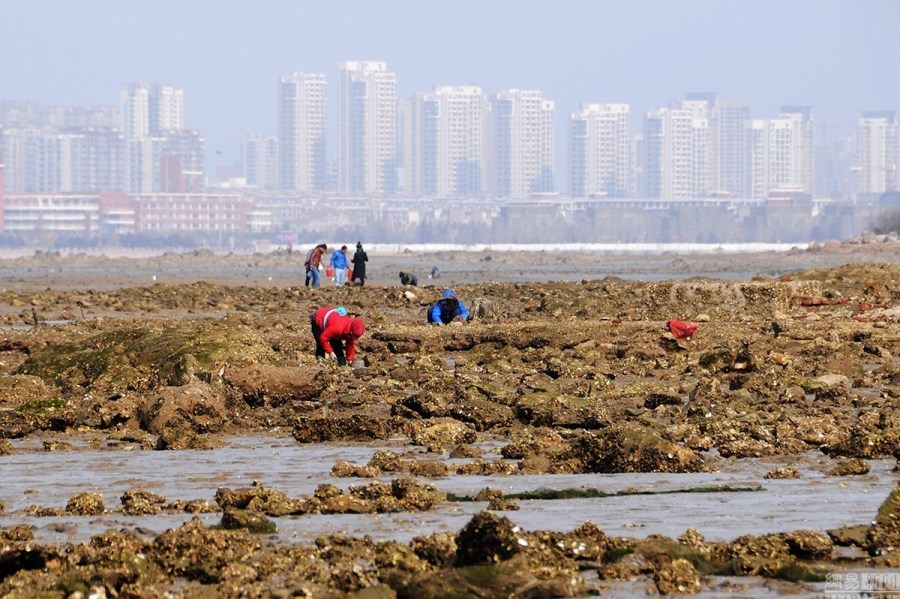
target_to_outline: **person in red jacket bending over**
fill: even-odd
[[[340,307],[322,307],[311,316],[311,324],[312,332],[316,342],[316,355],[317,359],[329,358],[337,361],[342,366],[353,363],[356,355],[356,341],[365,333],[366,327],[361,319],[348,317],[346,308]]]

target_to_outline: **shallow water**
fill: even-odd
[[[424,480],[456,495],[473,495],[488,486],[510,493],[545,489],[596,488],[608,493],[626,491],[670,491],[722,485],[745,487],[759,484],[763,490],[755,492],[699,492],[554,500],[519,500],[520,510],[501,513],[526,530],[570,530],[590,519],[608,534],[637,537],[659,534],[675,537],[691,526],[711,540],[730,540],[744,534],[761,534],[807,529],[823,532],[829,528],[870,522],[898,478],[891,460],[872,460],[868,476],[828,477],[823,474],[834,462],[816,451],[794,458],[721,460],[719,472],[699,474],[641,474],[458,476]],[[294,497],[312,494],[318,484],[330,483],[342,488],[370,483],[368,479],[334,479],[328,472],[339,459],[364,465],[383,444],[299,444],[287,437],[228,437],[226,447],[207,451],[152,451],[113,449],[89,449],[85,441],[68,439],[77,449],[71,452],[42,452],[42,441],[61,438],[46,435],[15,442],[16,454],[0,457],[0,499],[7,505],[0,517],[0,528],[21,523],[34,525],[37,540],[48,542],[79,542],[110,528],[144,528],[158,533],[192,519],[194,515],[177,513],[136,517],[114,512],[97,517],[66,516],[41,518],[25,516],[24,509],[31,505],[63,508],[73,494],[86,491],[103,493],[108,511],[120,509],[119,497],[126,490],[140,488],[164,495],[169,500],[207,500],[212,504],[217,488],[250,486],[255,480]],[[432,531],[457,532],[474,514],[486,507],[486,502],[447,502],[428,512],[372,515],[312,515],[275,518],[278,528],[277,541],[310,540],[323,532],[404,541]],[[801,473],[801,479],[765,480],[763,475],[776,465],[794,465]],[[208,524],[219,522],[220,513],[200,516]],[[419,454],[418,459],[440,459],[446,456]],[[398,446],[392,449],[402,453],[409,448]]]

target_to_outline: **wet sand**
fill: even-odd
[[[891,460],[872,460],[869,475],[837,479],[824,474],[838,462],[815,452],[789,458],[752,458],[722,462],[717,472],[679,475],[654,473],[492,476],[450,476],[429,480],[449,494],[472,496],[487,486],[508,494],[550,489],[596,488],[607,493],[635,493],[605,498],[521,501],[521,509],[507,515],[525,530],[572,530],[589,519],[610,535],[641,537],[660,535],[676,537],[691,526],[713,541],[730,541],[744,534],[761,535],[790,530],[813,530],[824,534],[829,529],[869,521],[898,479]],[[29,505],[64,506],[71,495],[81,492],[101,493],[112,502],[131,488],[141,487],[172,499],[213,501],[217,488],[248,486],[256,482],[294,496],[311,495],[319,484],[332,484],[342,488],[367,483],[366,479],[333,477],[325,466],[344,460],[365,464],[379,448],[403,451],[404,445],[326,444],[299,445],[291,439],[251,437],[229,438],[225,447],[206,451],[185,450],[175,460],[166,452],[126,452],[91,448],[77,437],[64,437],[76,445],[75,451],[46,453],[41,443],[59,435],[40,435],[14,444],[17,452],[3,461],[5,514],[0,514],[0,527],[23,522],[35,527],[35,539],[44,542],[85,542],[109,528],[139,528],[150,531],[179,526],[193,518],[189,513],[138,517],[114,513],[80,522],[69,517],[45,518],[20,516]],[[323,534],[369,535],[377,540],[409,541],[415,536],[437,532],[456,533],[476,513],[487,507],[487,501],[448,503],[421,514],[348,515],[320,515],[274,518],[279,530],[276,541],[311,541]],[[765,480],[768,471],[787,463],[799,469],[801,479]],[[472,461],[421,452],[421,459],[459,464]],[[689,492],[718,485],[759,491]],[[92,472],[89,478],[72,481],[72,472]],[[208,525],[217,523],[221,514],[205,515]],[[754,513],[751,522],[744,515]]]

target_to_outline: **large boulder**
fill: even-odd
[[[700,574],[692,564],[685,559],[679,558],[665,564],[657,570],[654,576],[654,580],[660,593],[664,595],[687,594],[697,594],[701,589]]]
[[[105,511],[104,499],[102,494],[85,492],[76,494],[71,497],[68,502],[65,511],[70,514],[79,515],[102,515]]]
[[[595,400],[554,393],[539,392],[527,394],[519,400],[516,406],[516,410],[519,417],[523,422],[536,426],[595,429],[607,426],[611,420],[610,415],[603,405]]]
[[[711,470],[698,454],[677,444],[663,438],[651,428],[634,423],[624,423],[595,432],[586,433],[573,442],[569,457],[580,462],[583,472],[602,473],[650,472],[707,472]]]
[[[319,410],[312,413],[300,416],[293,429],[292,434],[297,441],[303,443],[334,441],[360,441],[383,440],[389,437],[393,430],[392,424],[385,414],[368,413],[354,410]]]
[[[292,499],[284,492],[259,486],[241,488],[234,490],[223,488],[218,489],[215,495],[216,503],[224,510],[232,509],[263,513],[272,516],[280,516],[305,513],[302,500]]]
[[[75,342],[50,345],[32,354],[19,368],[17,374],[37,376],[47,383],[54,384],[65,392],[80,393],[87,389],[97,396],[107,396],[151,389],[160,386],[177,386],[189,384],[197,378],[208,382],[218,379],[225,365],[264,361],[272,356],[271,347],[263,341],[259,334],[248,327],[228,321],[181,319],[175,327],[165,322],[155,322],[140,326],[129,325]]]
[[[442,570],[417,575],[402,589],[401,597],[525,597],[531,599],[546,599],[579,596],[584,586],[579,576],[560,576],[546,580],[539,578],[524,568],[524,559],[520,558],[504,562],[476,565]]]
[[[223,573],[229,564],[248,562],[260,551],[260,546],[251,540],[250,533],[245,529],[229,530],[215,530],[205,527],[199,519],[195,519],[179,528],[166,531],[156,537],[147,553],[149,558],[173,576],[208,584],[221,581]]]
[[[315,400],[327,387],[334,378],[326,371],[297,367],[286,367],[267,364],[256,364],[249,366],[227,367],[223,374],[223,379],[244,401],[253,406],[270,406],[277,407],[295,402]]]
[[[473,398],[453,406],[449,412],[452,417],[472,425],[478,431],[485,431],[496,427],[507,426],[515,421],[515,416],[509,407],[491,401]]]
[[[30,406],[35,406],[52,399],[57,396],[56,390],[39,377],[21,374],[0,376],[0,408],[20,408],[24,405],[26,409]]]
[[[442,452],[446,447],[453,446],[463,443],[473,443],[477,437],[476,431],[469,425],[452,418],[437,418],[428,420],[414,421],[408,424],[409,434],[412,443],[426,447],[429,451]]]
[[[276,532],[276,525],[268,518],[264,515],[258,512],[229,508],[224,511],[221,521],[221,527],[226,530],[245,529],[254,534],[271,534]]]
[[[816,401],[829,402],[835,402],[846,401],[849,397],[851,386],[850,378],[841,374],[826,374],[807,381],[803,381],[803,387],[805,392],[814,394]]]
[[[457,549],[456,554],[456,563],[462,566],[495,563],[508,560],[521,553],[527,542],[524,534],[519,534],[519,529],[507,518],[498,516],[486,511],[482,511],[474,516],[458,534],[456,540]]]
[[[735,539],[728,547],[728,556],[732,561],[737,572],[742,575],[760,575],[770,577],[792,561],[788,545],[782,539],[771,536],[763,536],[747,535]]]
[[[867,549],[871,555],[894,553],[900,551],[900,485],[894,487],[892,491],[879,508],[874,524],[868,533],[867,542]]]
[[[203,434],[220,432],[227,420],[227,416],[223,399],[212,391],[209,385],[198,381],[194,381],[186,385],[164,387],[149,395],[148,399],[138,408],[138,416],[143,429],[154,434],[163,434],[166,430],[178,429]]]

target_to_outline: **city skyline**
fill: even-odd
[[[279,77],[278,122],[276,136],[249,132],[239,142],[239,162],[224,165],[224,172],[248,171],[245,163],[258,164],[267,161],[266,169],[275,168],[274,180],[250,182],[261,188],[314,192],[401,194],[459,195],[457,188],[435,188],[419,181],[423,173],[403,174],[411,168],[428,168],[415,162],[424,148],[421,141],[409,136],[404,127],[418,127],[423,117],[419,103],[433,101],[434,97],[460,90],[471,95],[477,90],[484,111],[481,126],[497,128],[495,111],[508,96],[535,98],[546,110],[533,113],[541,122],[549,151],[531,161],[547,165],[541,183],[525,178],[517,184],[496,182],[498,171],[488,172],[487,167],[496,162],[497,156],[485,157],[484,185],[467,188],[461,195],[495,195],[499,197],[522,197],[528,193],[557,192],[585,197],[598,193],[615,197],[701,197],[708,193],[726,192],[731,196],[762,197],[766,189],[788,187],[816,193],[814,178],[816,150],[835,143],[836,139],[827,137],[827,125],[821,127],[826,140],[817,139],[814,106],[782,106],[777,116],[763,118],[751,113],[752,105],[747,99],[721,98],[716,92],[687,92],[680,101],[672,101],[638,116],[641,121],[635,128],[629,120],[631,109],[629,105],[583,102],[565,116],[569,121],[559,132],[554,121],[555,101],[543,98],[540,90],[507,89],[488,95],[478,86],[435,85],[432,90],[407,98],[396,97],[397,76],[384,63],[369,61],[351,61],[338,64],[339,80],[345,77],[346,67],[374,69],[387,78],[371,88],[388,86],[390,94],[369,103],[367,87],[359,97],[374,110],[374,106],[393,106],[397,109],[383,114],[376,120],[389,122],[387,135],[377,127],[368,126],[381,140],[380,167],[366,166],[368,156],[379,143],[366,150],[364,140],[373,133],[356,132],[358,149],[351,153],[361,161],[355,167],[358,180],[391,178],[391,184],[352,185],[341,179],[341,154],[328,153],[326,148],[341,144],[349,147],[342,138],[349,123],[366,121],[367,108],[354,117],[344,111],[353,103],[341,98],[347,85],[339,84],[338,100],[328,102],[328,79],[325,74],[294,72]],[[152,190],[151,178],[158,175],[158,164],[152,167],[150,159],[159,161],[160,152],[181,154],[181,165],[193,175],[204,174],[207,181],[218,184],[214,165],[205,165],[207,149],[201,130],[184,128],[184,90],[167,84],[131,84],[122,85],[118,106],[44,106],[37,102],[0,99],[0,106],[20,120],[38,114],[53,121],[77,122],[78,127],[100,125],[110,122],[124,135],[126,172],[122,173],[130,190]],[[615,186],[585,186],[586,173],[575,173],[573,163],[587,158],[574,155],[573,136],[582,136],[573,129],[573,121],[592,120],[584,113],[599,110],[625,110],[615,118],[631,146],[652,141],[655,121],[660,121],[670,137],[680,129],[667,124],[672,117],[681,118],[681,129],[691,129],[697,118],[713,138],[705,142],[715,154],[712,163],[703,167],[712,169],[705,183],[665,183],[635,180],[635,172],[644,169],[646,156],[624,146],[621,139],[611,139],[607,133],[604,143],[616,146],[590,150],[593,160],[617,162],[616,173],[606,173],[620,179],[622,166],[628,165],[630,182],[618,181]],[[776,161],[793,160],[792,152],[805,152],[804,174],[751,173],[769,168],[752,162],[749,155],[775,142],[770,130],[791,129],[792,124],[784,122],[786,113],[804,113],[805,143]],[[850,167],[858,169],[872,168],[873,161],[865,154],[875,149],[865,150],[853,136],[866,135],[872,117],[885,118],[895,123],[895,110],[859,111],[854,131],[844,135],[839,142],[852,144],[861,154]],[[896,134],[889,133],[874,137],[890,147],[881,159],[895,165],[900,154]],[[348,106],[339,107],[337,135],[327,123],[327,105],[335,103]],[[742,149],[735,142],[742,126],[750,136],[748,148]],[[135,141],[140,147],[138,163],[142,163],[138,184],[134,178]],[[508,142],[509,150],[520,151],[528,142],[527,137]],[[260,143],[276,143],[272,156],[265,158]],[[554,147],[564,146],[563,164],[556,164]],[[387,157],[396,152],[396,171],[389,172]],[[886,175],[886,189],[896,188],[896,175]],[[349,153],[344,152],[344,161],[345,179],[350,170]],[[871,173],[866,175],[870,180],[858,190],[871,192]],[[567,180],[568,185],[554,186],[555,178]],[[135,109],[135,89],[143,108]],[[489,143],[484,142],[483,154],[490,153]],[[403,144],[417,143],[413,152]],[[136,126],[133,114],[145,122]],[[188,182],[188,188],[197,189],[197,182]],[[683,173],[695,179],[708,176]],[[591,126],[592,135],[598,135],[597,126]],[[733,171],[747,168],[747,172],[739,175]],[[735,169],[742,159],[748,163]],[[273,167],[273,156],[280,164]],[[5,124],[0,113],[0,126]],[[734,157],[746,152],[748,156]]]
[[[555,131],[564,132],[567,116],[582,103],[629,103],[633,117],[680,99],[688,91],[714,91],[724,98],[748,98],[759,114],[770,117],[786,104],[814,106],[819,137],[836,138],[854,131],[860,111],[897,109],[900,82],[890,76],[900,44],[892,29],[900,19],[900,5],[886,0],[850,4],[825,0],[730,2],[687,0],[683,2],[570,2],[560,8],[538,1],[463,2],[443,7],[404,1],[378,7],[362,2],[339,2],[315,7],[263,0],[251,11],[237,2],[121,4],[104,0],[48,0],[40,4],[8,0],[0,20],[0,48],[13,59],[0,62],[4,100],[36,100],[48,105],[98,105],[129,81],[161,81],[186,90],[185,122],[205,134],[211,166],[236,162],[244,134],[277,135],[277,79],[293,71],[331,73],[342,60],[385,61],[398,76],[398,97],[406,98],[437,85],[478,85],[490,94],[503,89],[537,89],[556,103]],[[564,137],[558,133],[556,189],[567,190]],[[329,127],[336,128],[335,101],[329,107]]]
[[[808,106],[783,106],[775,118],[752,118],[747,100],[724,99],[711,92],[688,92],[681,101],[645,113],[642,130],[630,134],[628,104],[584,103],[570,114],[565,168],[571,177],[568,190],[555,188],[555,103],[536,90],[508,89],[487,96],[478,86],[439,86],[408,99],[396,98],[396,76],[385,63],[367,61],[340,63],[338,161],[327,159],[326,75],[294,72],[280,78],[279,137],[250,134],[240,141],[245,183],[258,189],[362,195],[522,197],[555,191],[575,197],[640,197],[670,199],[713,197],[759,198],[802,194],[836,197],[896,189],[898,162],[896,111],[862,111],[854,134],[842,140],[843,148],[836,151],[816,141],[814,110]],[[158,83],[123,85],[117,107],[44,107],[32,102],[0,102],[0,138],[3,142],[10,191],[200,191],[210,179],[205,169],[206,144],[201,131],[184,128],[184,91],[178,87]]]

